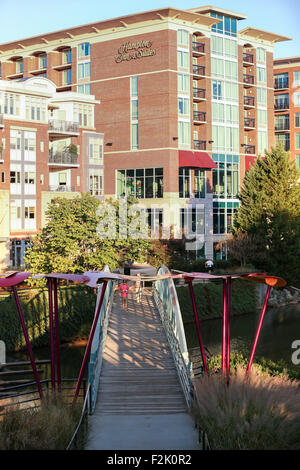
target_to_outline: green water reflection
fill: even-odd
[[[299,370],[300,366],[296,366],[292,364],[291,358],[293,351],[291,347],[294,340],[300,340],[300,304],[296,304],[280,308],[271,308],[267,309],[258,343],[256,352],[257,356],[262,356],[275,361],[280,360],[284,360],[289,368]],[[231,351],[236,352],[242,352],[249,355],[255,334],[259,318],[260,311],[252,314],[231,317]],[[221,354],[222,336],[222,319],[206,320],[200,323],[204,343],[212,354]],[[188,348],[198,347],[197,333],[194,324],[187,324],[185,327]]]

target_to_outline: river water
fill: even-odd
[[[291,359],[293,351],[292,344],[295,340],[300,340],[300,304],[296,304],[280,308],[268,308],[264,320],[256,352],[256,356],[262,356],[275,361],[280,360],[284,360],[287,367],[295,370],[300,371],[300,365],[293,364]],[[260,311],[244,315],[231,317],[231,352],[244,352],[249,356],[258,323]],[[83,356],[85,349],[85,343],[61,345],[61,359],[62,377],[67,378],[74,378],[78,377]],[[200,322],[203,339],[204,344],[212,354],[220,354],[222,341],[222,319],[215,319],[213,320],[205,320]],[[185,325],[186,336],[189,349],[198,347],[198,340],[195,325],[191,323]],[[7,353],[7,363],[11,360],[28,360],[28,356],[26,351],[22,352],[14,353]],[[50,354],[49,348],[43,348],[34,350],[35,359],[50,359]],[[50,365],[40,367],[44,370],[42,378],[50,377]]]
[[[295,349],[292,349],[292,343],[296,340],[300,340],[300,303],[278,308],[268,308],[265,315],[256,351],[256,356],[263,356],[273,361],[284,360],[287,367],[300,371],[300,365],[296,365],[292,363],[292,355]],[[230,327],[231,335],[231,352],[244,352],[249,356],[255,335],[260,314],[260,310],[257,312],[245,315],[231,317]],[[212,354],[221,354],[222,340],[222,319],[216,319],[214,320],[206,320],[201,322],[201,330],[204,343]],[[187,324],[185,327],[188,348],[198,347],[197,333],[194,324]]]

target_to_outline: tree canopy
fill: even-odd
[[[240,196],[241,204],[236,216],[234,224],[234,234],[237,238],[241,233],[245,233],[257,242],[255,253],[250,254],[250,260],[255,266],[268,271],[275,275],[279,275],[291,282],[295,281],[300,273],[299,257],[300,253],[300,172],[291,161],[289,152],[284,151],[281,143],[276,148],[272,148],[271,152],[265,152],[264,158],[258,158],[253,166],[246,174]]]
[[[86,192],[71,199],[57,198],[50,204],[46,214],[47,218],[47,224],[42,230],[32,241],[30,249],[26,252],[26,263],[31,272],[36,273],[62,272],[69,273],[76,273],[88,270],[100,270],[107,264],[113,269],[125,263],[134,261],[141,262],[153,261],[159,264],[163,262],[164,252],[156,241],[151,240],[142,234],[140,238],[128,235],[128,228],[136,221],[133,209],[134,201],[128,201],[124,211],[121,215],[119,202],[111,200],[105,204]],[[158,245],[160,250],[158,255]]]

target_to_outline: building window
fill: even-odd
[[[103,139],[98,137],[90,137],[89,140],[89,162],[90,164],[99,165],[103,165]]]
[[[276,131],[280,131],[289,130],[289,114],[282,114],[278,116],[275,116],[275,129]],[[300,117],[300,112],[299,115]]]
[[[19,171],[10,171],[10,183],[13,184],[19,184],[21,181],[21,172]]]
[[[300,106],[300,92],[295,92],[293,96],[294,96],[294,106]]]
[[[194,172],[195,192],[195,198],[205,198],[206,194],[206,174],[205,170],[201,169],[195,169]]]
[[[221,37],[212,35],[211,38],[211,51],[213,54],[222,55],[223,55],[223,38]]]
[[[79,93],[86,94],[88,95],[91,94],[91,84],[81,84],[83,85],[78,85],[77,89]]]
[[[21,58],[22,59],[18,59],[14,62],[16,62],[16,74],[24,73],[23,72],[23,59]]]
[[[30,246],[30,240],[28,239],[22,240],[12,240],[11,250],[12,266],[18,268],[16,267],[21,267],[25,265],[25,261],[24,260],[26,252],[26,251]]]
[[[213,234],[222,234],[229,233],[233,225],[235,212],[236,212],[239,206],[239,202],[213,202]]]
[[[296,150],[300,150],[300,132],[296,132],[295,135],[295,148]]]
[[[189,56],[188,52],[182,51],[177,51],[177,64],[178,68],[190,69],[189,68]]]
[[[187,98],[179,97],[178,100],[178,113],[181,115],[186,115],[188,116],[190,112],[190,100]]]
[[[267,106],[267,88],[257,87],[257,104],[261,106]]]
[[[135,169],[117,170],[117,197],[129,197],[131,196],[137,199],[152,198],[163,198],[163,168],[147,168],[145,169]]]
[[[294,81],[293,86],[296,87],[300,86],[300,71],[294,71],[293,75]]]
[[[132,125],[131,123],[131,149],[137,149],[139,148],[139,144],[138,133],[139,135],[138,129],[138,125],[137,123],[133,123]]]
[[[78,79],[90,78],[91,74],[91,63],[89,62],[85,62],[83,63],[79,63],[78,66]]]
[[[213,191],[214,197],[221,198],[237,198],[239,193],[239,156],[237,155],[213,154],[213,161],[217,164],[217,168],[212,170],[213,182]]]
[[[285,94],[275,95],[275,109],[280,109],[284,110],[285,109],[289,109],[289,94],[287,93]]]
[[[178,30],[177,33],[177,44],[181,46],[185,46],[188,47],[189,45],[189,35],[188,31],[184,30]]]
[[[103,184],[103,169],[90,169],[89,172],[89,190],[91,195],[96,196],[102,196],[104,191]]]
[[[27,184],[34,185],[35,183],[35,179],[36,173],[34,172],[25,172],[24,175],[24,180],[25,184]]]
[[[236,19],[231,17],[225,16],[213,12],[209,15],[212,17],[222,20],[221,22],[217,24],[212,26],[211,31],[214,32],[221,34],[229,35],[230,36],[235,37],[237,33],[237,21]]]
[[[138,100],[131,100],[131,117],[132,121],[137,121],[138,119]]]
[[[300,127],[300,113],[298,112],[299,113],[295,113],[295,127],[298,127],[296,128]]]
[[[74,121],[78,123],[80,127],[85,127],[92,128],[94,124],[93,117],[93,105],[75,103],[77,104],[74,104]]]
[[[260,128],[266,128],[267,126],[267,110],[258,109],[257,112],[257,127]]]
[[[5,93],[2,96],[4,99],[4,104],[1,105],[1,100],[0,101],[0,112],[6,114],[14,115],[19,116],[20,114],[20,96],[16,94],[9,93]],[[1,95],[0,98],[1,99]]]
[[[182,74],[178,74],[178,93],[183,92],[184,92],[188,93],[190,90],[190,76],[188,75]]]
[[[62,84],[64,85],[68,85],[72,83],[72,69],[62,70]]]
[[[62,55],[62,64],[71,64],[72,62],[72,50],[69,48],[65,48],[67,49],[63,49],[61,53]]]
[[[179,168],[179,197],[182,198],[190,198],[191,192],[191,172],[190,168]]]
[[[290,149],[290,138],[289,134],[276,134],[275,136],[276,142],[276,146],[278,143],[282,143],[285,151],[289,151]]]
[[[38,67],[39,69],[43,69],[47,67],[47,55],[45,54],[40,54],[38,57]]]
[[[204,207],[198,207],[200,206],[193,207],[189,205],[180,209],[180,220],[181,236],[189,237],[189,238],[193,235],[205,235],[205,211]]]
[[[296,168],[299,169],[300,169],[300,154],[296,154],[295,156],[295,160]]]
[[[266,62],[266,50],[262,48],[258,47],[256,50],[256,58],[257,62],[265,64]]]
[[[190,123],[187,121],[178,121],[178,137],[179,137],[178,141],[180,145],[190,145],[191,136],[190,135]]]
[[[258,153],[263,154],[264,154],[265,150],[268,150],[268,135],[267,131],[264,131],[258,130],[258,145],[257,147]]]
[[[275,89],[279,89],[288,88],[289,84],[289,78],[288,73],[281,73],[283,74],[279,74],[275,75],[274,80],[274,87]]]
[[[86,42],[78,45],[78,57],[86,57],[90,55],[90,43]]]
[[[266,83],[266,69],[265,67],[257,66],[257,83]]]

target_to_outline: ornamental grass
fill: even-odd
[[[262,371],[254,364],[248,378],[245,377],[245,368],[239,365],[231,373],[229,386],[219,371],[208,376],[203,376],[195,380],[195,415],[199,426],[207,435],[210,446],[213,450],[300,450],[300,382],[290,379],[286,376],[272,376]]]
[[[79,420],[81,412],[81,406],[77,405],[73,407],[64,403],[60,400],[44,399],[40,407],[31,408],[24,410],[19,406],[9,407],[1,414],[0,427],[0,450],[65,450],[72,437]]]

